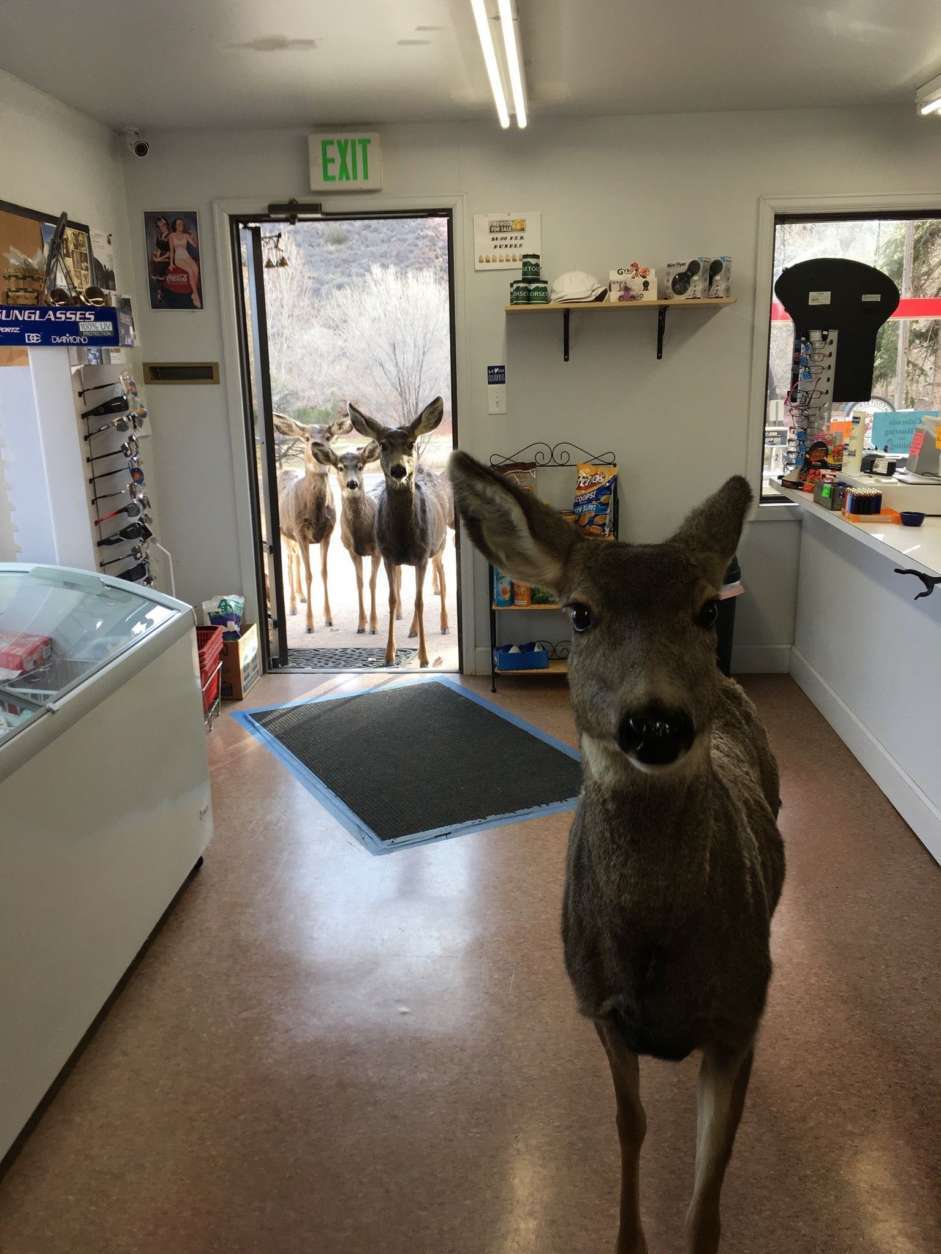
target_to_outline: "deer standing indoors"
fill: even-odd
[[[321,464],[335,468],[341,495],[341,540],[353,562],[356,574],[359,608],[357,633],[361,634],[366,631],[366,614],[363,593],[363,558],[371,560],[369,631],[375,635],[378,630],[376,603],[376,582],[381,558],[376,539],[377,502],[365,489],[363,474],[366,466],[379,457],[379,448],[375,441],[370,441],[368,445],[340,455],[328,444],[314,442],[312,446],[314,456]]]
[[[435,429],[443,419],[443,398],[437,397],[410,424],[396,428],[388,427],[349,404],[349,415],[355,429],[378,443],[384,483],[377,505],[376,539],[386,570],[389,586],[389,625],[385,661],[390,667],[396,663],[395,626],[396,608],[400,597],[398,568],[404,565],[414,566],[416,591],[411,635],[419,634],[419,667],[429,665],[423,622],[423,588],[426,569],[431,561],[437,576],[441,611],[440,626],[442,634],[448,633],[445,578],[442,558],[451,510],[450,493],[446,480],[417,464],[415,445],[419,437]]]
[[[343,418],[326,425],[305,425],[280,414],[273,414],[274,428],[283,435],[303,441],[305,472],[299,477],[288,471],[279,472],[277,483],[280,529],[288,548],[288,580],[290,595],[289,614],[297,613],[296,599],[299,594],[299,565],[303,564],[306,593],[306,630],[311,634],[314,630],[311,591],[312,578],[309,549],[312,544],[320,545],[324,601],[324,618],[327,626],[332,626],[332,613],[329,602],[327,572],[329,542],[336,522],[336,516],[326,468],[317,461],[313,453],[314,442],[328,444],[339,435],[350,431],[350,423]]]
[[[584,538],[552,509],[461,452],[450,461],[457,505],[472,539],[493,564],[517,579],[554,589],[573,620],[570,684],[585,776],[570,839],[563,916],[564,955],[580,1011],[593,1021],[608,1057],[615,1087],[622,1170],[617,1254],[647,1254],[639,1210],[639,1155],[647,1124],[639,1093],[639,1054],[677,1061],[701,1049],[695,1182],[685,1224],[692,1254],[715,1254],[720,1240],[719,1197],[747,1089],[755,1042],[771,972],[769,927],[784,879],[784,849],[776,824],[779,801],[777,769],[764,729],[743,690],[717,670],[714,626],[723,574],[736,548],[752,494],[744,478],[734,477],[689,516],[674,537],[659,546],[604,543]]]

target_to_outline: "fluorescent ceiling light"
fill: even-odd
[[[923,116],[941,112],[941,77],[940,75],[918,89],[915,99],[917,112]]]
[[[505,129],[510,126],[510,117],[490,26],[490,21],[486,11],[485,0],[471,0],[471,5],[487,73],[501,127]]]
[[[514,111],[518,127],[525,128],[527,124],[526,100],[523,79],[522,61],[518,35],[518,23],[514,18],[512,10],[511,0],[498,0],[498,5],[506,62],[514,105]]]

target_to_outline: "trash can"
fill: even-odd
[[[720,600],[718,609],[717,630],[717,660],[719,668],[726,676],[730,676],[734,633],[734,626],[737,595],[731,595]],[[724,588],[740,583],[742,572],[736,555],[727,568],[723,583]]]

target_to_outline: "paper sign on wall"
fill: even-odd
[[[528,253],[541,254],[541,212],[522,212],[487,214],[474,215],[474,249],[476,270],[520,269],[523,255]]]
[[[382,156],[380,135],[374,132],[314,132],[309,135],[310,186],[313,191],[345,192],[379,190],[382,186]]]

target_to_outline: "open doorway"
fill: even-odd
[[[450,210],[419,213],[276,219],[261,214],[233,222],[233,259],[240,284],[239,316],[247,439],[254,466],[252,510],[255,528],[259,605],[266,607],[268,632],[262,632],[267,668],[300,671],[387,670],[388,585],[381,561],[376,562],[374,616],[371,557],[357,561],[351,542],[359,513],[384,491],[384,477],[378,459],[355,466],[351,455],[379,454],[368,438],[351,428],[348,403],[390,427],[406,426],[435,396],[442,396],[445,411],[438,427],[418,440],[416,449],[423,476],[444,476],[447,459],[456,442],[452,229]],[[424,586],[424,625],[430,670],[459,671],[461,664],[458,556],[451,525],[441,555],[445,595],[439,596],[439,572],[429,565]],[[396,670],[419,670],[418,642],[414,629],[415,569],[401,567],[400,619],[396,624]],[[298,543],[298,517],[315,522],[304,534],[323,536],[319,543]],[[310,566],[311,600],[305,598]]]

